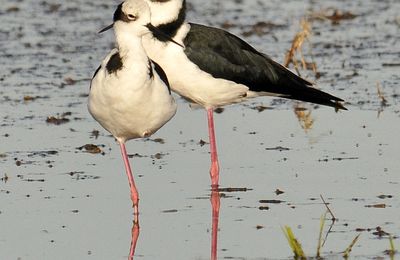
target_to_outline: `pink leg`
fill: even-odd
[[[138,215],[138,211],[139,195],[137,190],[135,184],[134,180],[129,161],[125,146],[125,144],[124,143],[120,143],[120,147],[126,170],[126,173],[128,177],[130,188],[131,193],[131,197],[133,204],[135,219]]]
[[[210,144],[211,158],[211,166],[210,173],[212,185],[212,189],[218,189],[219,181],[219,167],[217,151],[216,147],[216,143],[214,127],[213,110],[214,109],[210,108],[208,109],[207,110],[208,121],[209,137]]]
[[[135,250],[137,242],[139,235],[139,226],[138,219],[135,219],[133,223],[132,232],[131,230],[132,237],[131,242],[130,251],[129,255],[128,260],[133,260],[134,258]]]
[[[217,256],[218,226],[219,219],[220,199],[219,192],[215,190],[213,190],[211,194],[212,214],[212,228],[211,249],[211,260],[217,260]]]

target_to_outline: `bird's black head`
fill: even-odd
[[[119,25],[120,29],[125,28],[124,30],[129,30],[137,32],[143,31],[144,26],[150,23],[150,9],[147,3],[143,0],[126,0],[126,1],[118,5],[114,13],[113,20],[113,24],[110,25],[101,30],[100,33]]]
[[[120,21],[128,23],[132,21],[136,21],[139,17],[139,14],[142,13],[142,14],[147,13],[148,7],[145,3],[144,1],[140,1],[134,2],[130,1],[126,1],[120,4],[119,4],[117,8],[114,13],[113,20],[114,23],[118,21]]]
[[[122,9],[123,3],[119,4],[115,12],[114,11],[113,22],[119,21],[128,22],[129,22],[135,19],[135,17],[131,14],[125,14]]]
[[[126,0],[126,1],[118,5],[114,13],[113,20],[113,24],[110,25],[102,29],[99,33],[106,31],[114,27],[118,27],[115,29],[121,32],[129,32],[137,34],[139,37],[150,31],[157,38],[161,38],[165,41],[169,41],[174,43],[182,47],[184,47],[172,39],[172,37],[150,23],[150,8],[147,3],[143,0]],[[165,1],[167,0],[160,0]]]

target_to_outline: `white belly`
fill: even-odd
[[[106,74],[102,68],[98,73],[92,82],[88,105],[89,111],[96,120],[118,140],[124,142],[131,139],[149,136],[160,128],[173,117],[176,111],[176,105],[174,99],[169,93],[167,88],[159,79],[154,81],[139,76],[144,73],[136,75],[132,74],[126,75],[120,74],[118,78],[109,76],[104,77]]]

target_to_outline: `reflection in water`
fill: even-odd
[[[220,195],[218,190],[216,189],[212,189],[211,197],[212,215],[212,227],[211,248],[211,260],[216,260],[217,258],[217,251],[218,231],[219,214],[220,206]]]
[[[136,245],[139,235],[139,216],[137,215],[135,215],[135,219],[134,219],[132,228],[131,233],[132,236],[131,241],[130,250],[128,260],[133,260],[134,258],[135,251]]]
[[[298,104],[297,103],[294,107],[294,112],[298,119],[301,126],[305,131],[306,132],[311,129],[314,123],[314,119],[312,118],[311,113],[312,111],[306,108],[305,108]]]
[[[378,109],[378,113],[377,117],[379,118],[381,113],[384,111],[385,107],[387,107],[389,105],[387,100],[384,95],[383,91],[382,91],[380,82],[377,82],[377,93],[380,100],[381,100],[380,104],[380,108]]]
[[[210,201],[211,201],[212,217],[212,221],[211,244],[211,260],[217,260],[217,254],[218,232],[219,215],[220,205],[220,194],[218,189],[212,189]],[[139,220],[139,215],[135,215],[132,226],[131,235],[131,242],[128,260],[134,260],[135,251],[138,239],[140,233]]]

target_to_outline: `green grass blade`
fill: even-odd
[[[346,260],[348,258],[353,247],[357,241],[359,237],[362,234],[358,234],[353,240],[351,243],[344,252],[343,256]]]
[[[324,215],[321,216],[320,223],[320,228],[318,242],[317,251],[317,255],[316,255],[318,259],[320,256],[320,250],[322,246],[322,235],[325,224],[326,216],[328,212],[327,210]]]
[[[394,238],[390,235],[389,234],[390,249],[389,254],[392,258],[394,256],[396,251],[395,250],[393,239]]]
[[[298,241],[295,237],[290,227],[286,226],[283,229],[283,231],[294,254],[295,258],[307,259],[306,258],[306,257],[300,243]]]

